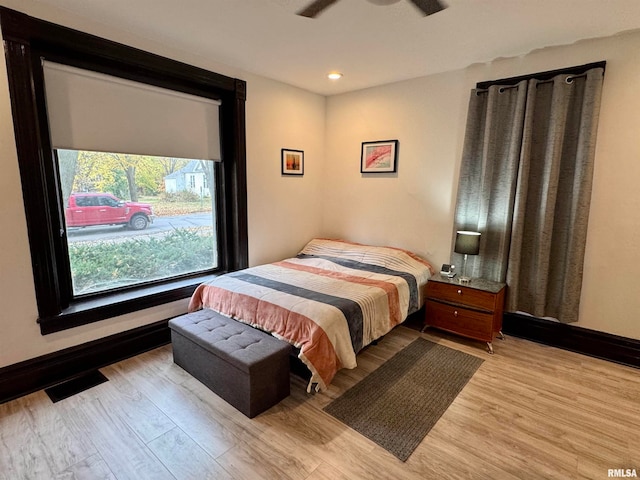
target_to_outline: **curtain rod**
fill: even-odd
[[[584,73],[588,70],[595,68],[601,68],[606,69],[606,61],[601,61],[583,65],[548,71],[536,73],[520,76],[488,81],[479,82],[475,85],[477,89],[486,89],[493,85],[505,85],[510,86],[521,81],[533,79],[545,81],[546,80],[550,80],[557,75],[562,74],[567,74],[576,76],[585,74]]]
[[[565,79],[566,84],[571,84],[575,78],[582,78],[587,76],[587,72],[580,74],[569,74]],[[505,90],[512,89],[518,89],[520,85],[502,85],[499,89],[499,93],[503,93]],[[540,85],[554,82],[554,79],[552,78],[545,80],[541,80],[534,78],[537,82],[536,84],[536,88]],[[483,89],[476,88],[476,95],[478,95],[489,92],[488,87]],[[496,85],[501,85],[499,84],[493,84]]]

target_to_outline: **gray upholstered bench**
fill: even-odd
[[[229,403],[250,418],[255,416],[276,404],[290,394],[289,361],[291,345],[255,328],[231,319],[208,309],[204,309],[169,320],[173,347],[174,362],[180,366]]]

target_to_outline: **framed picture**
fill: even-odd
[[[361,163],[361,167],[360,171],[363,173],[377,173],[396,172],[397,164],[397,160],[398,140],[384,140],[386,141],[366,142],[362,142]]]
[[[300,150],[296,150],[286,149],[283,148],[281,151],[282,175],[304,175],[304,152]]]

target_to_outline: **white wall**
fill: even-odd
[[[479,82],[607,60],[601,108],[580,317],[579,326],[640,339],[640,297],[635,273],[640,261],[640,195],[638,184],[640,177],[640,63],[637,59],[640,48],[640,33],[635,32],[608,38],[580,42],[574,45],[542,49],[517,58],[503,59],[457,71],[416,79],[329,98],[327,103],[326,186],[323,230],[326,235],[379,244],[389,244],[413,250],[424,255],[437,266],[448,261],[449,257],[457,181],[465,127],[469,91]],[[400,139],[399,168],[396,176],[378,177],[364,176],[359,173],[360,141]]]
[[[273,81],[246,75],[248,86],[247,115],[247,135],[249,226],[250,264],[254,265],[279,260],[297,253],[311,238],[319,235],[322,215],[322,178],[324,155],[325,123],[325,97],[316,95]],[[281,176],[281,152],[282,148],[304,151],[304,176]]]
[[[435,264],[448,257],[453,209],[453,186],[457,180],[457,160],[461,153],[460,140],[464,133],[467,97],[459,93],[467,90],[466,83],[458,73],[423,78],[328,98],[325,179],[326,186],[323,231],[327,236],[347,238],[358,242],[403,247],[424,256]],[[361,141],[399,139],[397,174],[360,174]]]
[[[269,79],[239,71],[229,67],[92,22],[29,0],[1,0],[0,4],[34,16],[223,74],[247,80],[247,99],[246,108],[249,236],[249,261],[253,264],[295,254],[311,237],[319,234],[321,218],[320,187],[324,142],[325,98]],[[0,367],[185,313],[188,299],[42,337],[36,322],[37,314],[30,257],[8,89],[6,65],[3,60],[0,64],[0,208],[0,223],[3,233],[0,239]],[[305,175],[301,178],[280,177],[280,151],[283,147],[305,150]]]

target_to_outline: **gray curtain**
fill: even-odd
[[[467,267],[467,275],[500,281],[504,281],[507,267],[516,186],[527,95],[527,81],[511,86],[492,86],[487,90],[471,90],[465,140],[463,151],[452,242],[455,242],[455,230],[481,231],[482,235],[479,256],[469,256]],[[454,253],[452,263],[462,266],[462,256]]]
[[[486,91],[473,90],[471,95],[455,217],[454,232],[461,229],[481,231],[482,235],[480,255],[469,258],[468,271],[471,275],[505,282],[509,285],[506,309],[510,311],[523,311],[539,317],[551,317],[567,323],[578,320],[579,305],[594,159],[596,132],[604,69],[596,68],[578,76],[562,75],[543,81],[531,79],[509,87],[492,86]],[[461,256],[453,254],[453,263],[462,265]]]

